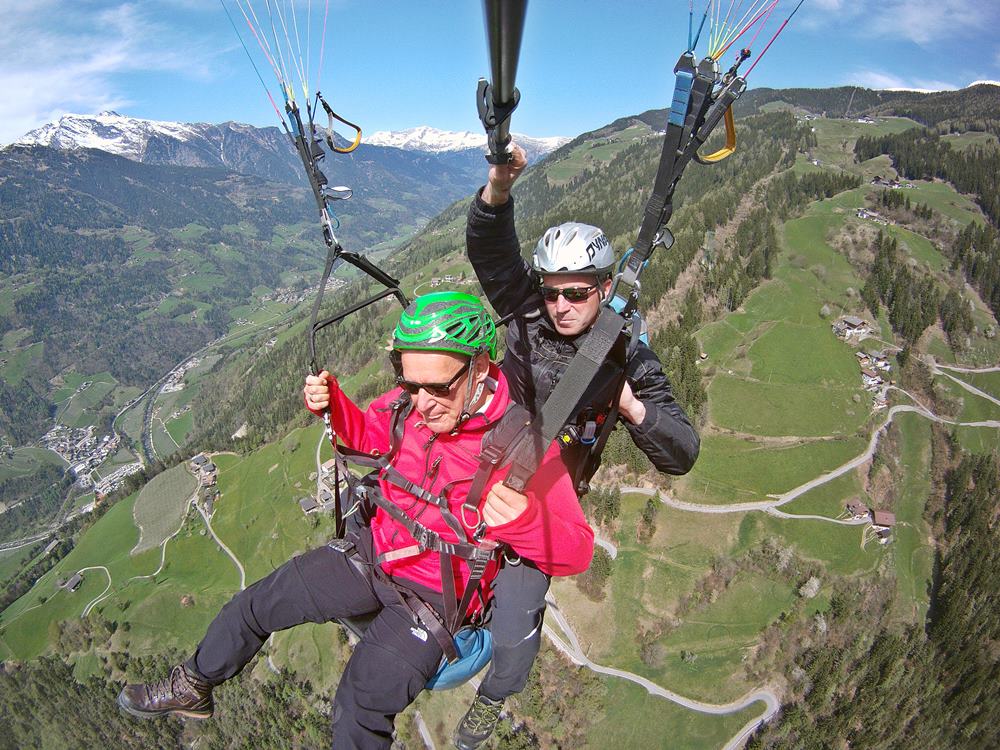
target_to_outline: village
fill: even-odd
[[[204,453],[199,453],[190,460],[189,467],[199,482],[199,500],[206,514],[210,517],[214,512],[215,504],[220,496],[220,492],[217,485],[217,466]]]
[[[58,454],[69,466],[70,473],[79,481],[90,484],[89,471],[98,466],[118,451],[121,443],[119,436],[112,434],[97,438],[95,426],[91,425],[84,428],[73,428],[57,424],[38,440],[42,446]]]
[[[168,393],[181,391],[184,387],[184,376],[190,370],[198,366],[202,362],[201,358],[196,356],[191,358],[172,370],[167,376],[164,384],[160,389],[160,393]]]
[[[886,408],[888,387],[896,382],[887,376],[891,371],[891,365],[886,351],[873,349],[868,351],[857,350],[855,354],[859,365],[863,386],[866,391],[873,394],[873,406],[876,410]],[[875,331],[867,321],[856,316],[843,316],[832,324],[832,330],[837,337],[849,343],[858,342],[875,335]]]

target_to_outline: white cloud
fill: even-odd
[[[115,3],[95,12],[92,5],[75,12],[71,5],[55,0],[36,0],[31,3],[0,2],[4,20],[0,33],[0,91],[17,94],[0,98],[0,143],[8,143],[30,130],[69,112],[92,112],[123,107],[131,100],[118,78],[122,74],[173,70],[195,79],[207,77],[212,54],[203,43],[178,40],[177,36],[132,3]],[[59,24],[52,23],[51,18],[60,18]]]
[[[886,39],[906,40],[925,46],[979,32],[1000,20],[1000,8],[978,0],[853,0],[849,3],[839,0],[813,0],[806,22],[813,29],[829,28],[835,25],[850,26],[858,35]]]
[[[951,82],[918,78],[904,78],[892,73],[875,70],[864,70],[849,74],[844,81],[844,85],[858,85],[873,89],[894,90],[908,90],[924,92],[931,92],[949,90],[954,90],[961,87]]]

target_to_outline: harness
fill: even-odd
[[[390,426],[390,447],[384,454],[369,454],[338,445],[334,460],[341,465],[339,474],[345,478],[349,494],[357,503],[367,501],[378,507],[409,532],[414,542],[407,546],[378,554],[371,567],[373,575],[395,589],[413,616],[435,637],[449,662],[459,659],[454,637],[467,623],[466,613],[475,596],[479,596],[482,608],[472,625],[482,625],[487,605],[482,579],[490,563],[501,558],[507,550],[504,544],[483,538],[487,527],[481,516],[479,505],[490,478],[496,470],[507,465],[513,455],[523,449],[531,420],[529,412],[522,406],[512,404],[500,419],[489,428],[482,442],[478,465],[472,477],[469,492],[461,508],[461,521],[450,509],[445,492],[456,483],[450,481],[439,494],[434,494],[403,475],[392,463],[402,444],[406,418],[413,408],[409,394],[403,393],[388,406],[392,411]],[[426,552],[438,553],[440,562],[440,577],[444,608],[444,620],[414,592],[385,573],[381,564],[413,557]],[[379,479],[401,489],[426,506],[434,506],[456,538],[448,539],[425,525],[405,511],[383,495],[378,486],[363,482],[348,469],[348,463],[377,472]],[[458,593],[455,583],[455,559],[468,566],[470,575],[463,592]],[[332,546],[346,552],[355,545],[350,539],[331,542]],[[473,527],[472,533],[466,532],[466,525]]]

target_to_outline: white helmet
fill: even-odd
[[[533,255],[533,268],[537,274],[584,273],[593,271],[599,275],[608,274],[615,263],[614,252],[610,242],[600,228],[577,222],[569,222],[549,228],[538,242]]]

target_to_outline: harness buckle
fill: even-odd
[[[427,527],[421,526],[418,534],[414,535],[415,540],[418,546],[423,550],[427,550],[436,551],[440,546],[440,537],[438,534]]]

